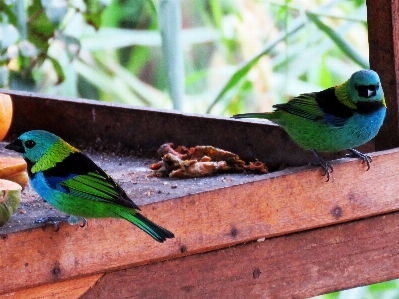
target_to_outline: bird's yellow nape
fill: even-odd
[[[385,107],[387,107],[385,99],[385,96],[382,97],[382,102]]]
[[[357,108],[356,104],[350,99],[349,87],[348,89],[349,80],[345,82],[345,83],[335,86],[335,94],[339,101],[346,106],[352,109],[357,109]]]

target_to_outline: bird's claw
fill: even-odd
[[[46,217],[40,218],[35,220],[35,223],[53,224],[56,228],[55,232],[59,231],[60,227],[60,223],[64,222],[68,222],[71,225],[78,224],[80,225],[78,226],[82,228],[86,226],[87,222],[86,218],[81,217],[77,217],[72,215],[71,216],[61,217]],[[81,219],[82,223],[83,224],[80,224],[79,223]]]
[[[327,179],[326,182],[329,182],[330,178],[330,173],[334,172],[333,171],[333,167],[320,156],[319,155],[314,149],[313,152],[315,155],[317,159],[318,164],[322,167],[324,171],[323,176],[327,175]]]
[[[81,218],[82,222],[83,223],[78,225],[82,228],[86,226],[87,222],[86,218]]]
[[[69,218],[70,217],[44,217],[35,220],[35,223],[48,224],[52,224],[56,227],[55,232],[58,232],[60,228],[60,223],[63,222],[67,222]]]
[[[87,220],[85,218],[72,215],[70,215],[68,219],[69,220],[67,220],[70,225],[74,225],[78,224],[80,225],[79,226],[83,228],[84,227],[86,226],[87,222]],[[81,220],[83,224],[79,224]]]
[[[334,172],[333,171],[333,167],[327,162],[323,161],[325,163],[320,163],[321,167],[324,169],[324,173],[322,174],[323,176],[327,175],[327,179],[326,181],[327,183],[330,179],[330,173]]]
[[[352,153],[345,156],[349,157],[360,158],[362,160],[362,164],[366,162],[367,166],[367,172],[370,168],[370,164],[372,161],[372,157],[366,154],[364,154],[357,150],[351,148],[347,150],[351,152]]]

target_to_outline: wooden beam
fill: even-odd
[[[114,298],[166,299],[171,298],[283,298],[305,298],[344,289],[399,278],[399,244],[397,236],[399,235],[399,212],[391,214],[299,233],[268,239],[262,242],[254,242],[229,248],[158,263],[105,274],[101,281],[87,292],[81,299]]]
[[[51,284],[43,285],[38,287],[30,288],[6,294],[0,295],[0,299],[31,299],[46,298],[69,299],[77,299],[79,298],[99,281],[104,274],[97,274],[95,275],[89,276],[55,283]]]
[[[204,115],[196,115],[156,109],[133,107],[119,104],[103,103],[97,101],[78,99],[72,100],[59,97],[39,95],[26,92],[1,90],[11,96],[14,107],[14,117],[8,136],[9,141],[27,130],[40,129],[51,131],[81,149],[91,148],[120,153],[136,153],[156,156],[157,149],[163,144],[168,142],[189,147],[199,145],[210,145],[227,150],[239,155],[242,159],[251,160],[258,159],[266,163],[270,170],[281,169],[281,167],[306,165],[311,161],[315,161],[312,152],[299,148],[282,128],[261,120],[240,120]],[[374,150],[374,145],[369,143],[362,147],[362,151],[370,152]],[[325,155],[330,159],[345,156],[341,153],[333,153]],[[46,115],[46,117],[35,117],[38,115]]]
[[[24,288],[130,267],[222,248],[263,238],[270,238],[276,236],[390,212],[399,209],[399,149],[374,153],[370,171],[365,171],[366,166],[356,159],[333,161],[334,171],[330,182],[326,183],[319,167],[304,167],[282,171],[260,176],[253,176],[253,181],[246,183],[185,196],[142,206],[143,212],[152,220],[163,225],[175,233],[176,237],[160,245],[126,221],[114,219],[102,219],[90,220],[86,228],[64,224],[57,233],[53,227],[39,228],[0,235],[0,294]]]
[[[399,146],[399,107],[398,103],[399,97],[399,0],[367,0],[367,12],[370,62],[371,69],[377,71],[380,77],[384,91],[387,104],[387,115],[384,123],[375,141],[376,150],[381,150],[393,148]]]

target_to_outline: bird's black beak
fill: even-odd
[[[368,88],[367,91],[367,96],[368,98],[376,95],[376,88]]]
[[[379,84],[375,84],[377,85],[355,85],[355,87],[358,92],[359,96],[366,98],[369,98],[375,96],[379,88]]]
[[[20,139],[18,139],[13,142],[5,146],[5,148],[9,150],[13,150],[20,153],[25,153],[25,150]]]

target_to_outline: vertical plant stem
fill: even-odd
[[[17,27],[20,34],[21,40],[26,40],[27,38],[27,14],[26,9],[24,4],[24,0],[16,0],[15,3],[14,7],[15,11],[15,14],[17,18]]]
[[[162,49],[165,62],[168,83],[170,95],[172,99],[174,109],[178,110],[182,110],[183,106],[184,86],[185,79],[184,76],[184,70],[183,57],[180,34],[182,25],[180,4],[180,0],[161,0],[159,4],[159,25],[162,41]]]

